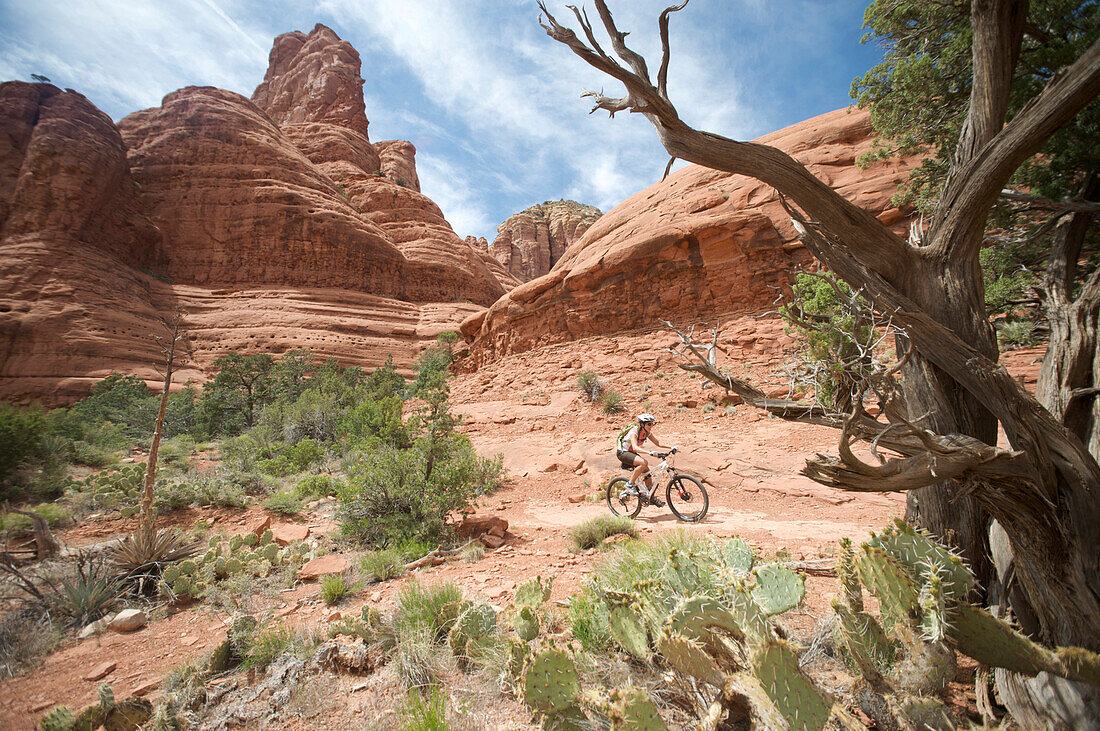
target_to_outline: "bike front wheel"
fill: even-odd
[[[608,484],[606,492],[606,502],[611,512],[615,515],[633,518],[640,512],[642,505],[642,499],[637,487],[631,488],[628,492],[626,485],[628,481],[625,477],[619,476],[611,480]]]
[[[677,475],[668,485],[666,489],[666,497],[669,508],[679,520],[686,522],[699,522],[704,518],[709,507],[709,500],[706,490],[698,479],[689,475]]]

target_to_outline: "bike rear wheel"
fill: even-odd
[[[606,492],[606,502],[611,512],[615,515],[633,518],[640,512],[642,505],[642,499],[637,486],[629,492],[624,493],[628,481],[625,477],[619,476],[611,480],[608,484]]]
[[[678,475],[669,482],[666,491],[666,497],[669,508],[679,520],[686,522],[699,522],[704,518],[709,507],[709,500],[706,490],[698,479],[689,475]]]

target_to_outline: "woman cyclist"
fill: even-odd
[[[659,448],[666,449],[652,433],[652,428],[656,423],[656,419],[652,414],[644,413],[637,415],[637,423],[626,428],[618,435],[616,454],[624,468],[634,468],[630,479],[625,487],[627,491],[638,489],[638,481],[646,474],[647,487],[640,491],[645,497],[652,488],[652,479],[648,476],[649,462],[640,454],[653,455],[641,447],[647,440]],[[648,501],[659,508],[665,503],[656,496]]]

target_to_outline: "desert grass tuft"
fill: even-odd
[[[405,571],[405,561],[400,551],[396,549],[384,549],[375,551],[370,551],[362,555],[359,561],[360,574],[365,581],[372,582],[382,582],[403,575]]]
[[[321,582],[321,596],[326,605],[332,606],[342,601],[354,592],[354,588],[348,578],[343,574],[335,574],[322,577]]]
[[[613,535],[622,534],[637,538],[638,532],[634,521],[630,518],[623,516],[602,515],[577,525],[570,529],[570,535],[575,550],[583,550],[595,547],[601,544],[603,540]]]

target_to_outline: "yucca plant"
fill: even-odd
[[[82,552],[76,555],[75,566],[75,576],[55,583],[44,582],[42,597],[49,608],[55,612],[72,619],[75,624],[84,625],[105,615],[118,601],[122,588],[118,580],[113,576],[110,568],[103,559],[86,552]]]
[[[155,591],[156,582],[165,566],[191,558],[199,552],[201,544],[190,539],[175,528],[156,531],[149,534],[140,531],[123,538],[117,546],[110,551],[109,556],[123,583],[136,585],[139,591]]]

